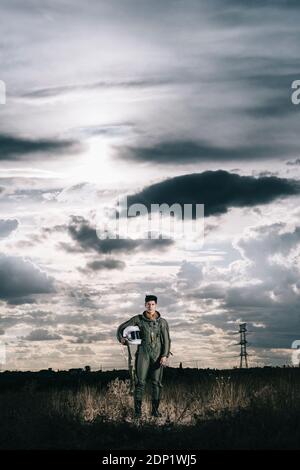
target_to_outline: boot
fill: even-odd
[[[152,411],[151,415],[155,417],[161,417],[161,415],[158,410],[159,406],[160,400],[152,400]]]
[[[134,407],[135,405],[135,416],[136,418],[140,418],[141,416],[141,411],[142,401],[140,400],[135,400]]]

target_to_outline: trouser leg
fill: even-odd
[[[138,401],[142,401],[146,382],[149,367],[150,363],[150,357],[143,353],[143,351],[139,351],[139,352],[136,356],[136,377],[135,396],[135,400]]]
[[[156,401],[160,400],[161,391],[162,387],[163,367],[159,365],[159,360],[157,360],[151,367],[151,371],[152,391],[152,400],[156,400]]]

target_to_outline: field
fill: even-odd
[[[150,383],[146,390],[142,420],[136,421],[133,415],[133,398],[130,394],[127,371],[87,372],[73,375],[69,372],[5,372],[0,374],[0,449],[147,449],[300,449],[300,368],[264,368],[221,370],[176,369],[168,368],[165,372],[164,385],[160,410],[163,417],[156,419],[150,417]]]

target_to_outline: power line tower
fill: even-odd
[[[240,355],[240,368],[244,367],[243,366],[243,357],[244,359],[245,367],[248,368],[248,362],[247,358],[248,354],[247,352],[247,348],[246,331],[247,333],[246,323],[243,323],[239,325],[240,342],[237,344],[240,344],[241,348]]]

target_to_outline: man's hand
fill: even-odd
[[[160,365],[162,366],[166,366],[167,364],[167,358],[168,357],[164,356],[160,358]]]
[[[126,338],[124,337],[122,337],[121,342],[121,344],[126,345],[127,345],[128,342]]]

